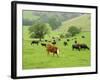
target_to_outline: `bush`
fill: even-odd
[[[68,33],[65,34],[65,37],[72,37],[72,34],[68,32]]]
[[[81,30],[81,29],[78,28],[74,26],[71,26],[68,30],[69,33],[73,36],[74,36],[82,31]]]

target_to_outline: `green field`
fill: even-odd
[[[60,53],[58,58],[55,54],[55,56],[51,55],[53,54],[47,55],[46,48],[42,46],[40,45],[42,44],[36,45],[37,44],[31,45],[32,38],[31,40],[29,37],[30,35],[28,29],[30,27],[26,26],[23,26],[23,52],[22,56],[23,54],[22,61],[23,69],[27,69],[42,68],[54,68],[71,67],[78,67],[89,66],[91,65],[90,58],[90,50],[80,50],[82,51],[74,50],[73,52],[72,47],[72,45],[74,42],[73,38],[77,38],[77,41],[81,43],[85,43],[86,44],[90,47],[90,32],[81,32],[81,33],[76,35],[76,36],[69,38],[71,40],[67,43],[69,44],[66,46],[63,45],[63,42],[66,41],[66,38],[64,38],[60,41],[57,41],[57,42],[56,46],[60,49]],[[84,24],[84,20],[87,20],[88,18],[87,14],[86,16],[85,14],[83,18],[83,16],[79,18],[79,17],[71,20],[67,21],[62,24],[62,28],[61,26],[58,30],[55,31],[51,31],[53,32],[49,35],[52,36],[57,36],[58,34],[58,32],[57,31],[61,32],[65,30],[64,29],[68,26],[65,25],[71,25],[71,21],[72,22],[73,22],[72,24],[77,25],[81,25],[83,27],[85,26],[84,30],[86,30],[86,27],[88,31],[90,28],[89,20],[88,23]],[[45,39],[50,39],[46,34]],[[85,38],[81,38],[82,35],[85,35]],[[77,22],[74,22],[75,20]]]

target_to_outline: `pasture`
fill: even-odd
[[[82,29],[82,31],[78,34],[72,37],[68,38],[63,37],[60,41],[56,41],[56,45],[59,49],[60,50],[59,57],[55,55],[54,57],[52,53],[49,55],[47,54],[46,47],[42,46],[40,41],[38,45],[36,44],[32,44],[31,46],[31,42],[37,38],[30,38],[30,34],[28,28],[31,26],[27,26],[23,25],[23,42],[22,46],[23,44],[22,50],[23,48],[22,53],[22,68],[24,69],[28,69],[45,68],[56,68],[73,67],[79,67],[90,66],[91,64],[91,53],[90,51],[91,49],[90,41],[91,43],[90,33],[91,35],[90,30],[90,15],[88,14],[83,15],[85,14],[82,15],[74,18],[73,18],[69,20],[63,21],[62,25],[56,29],[52,31],[49,35],[45,35],[44,39],[49,40],[51,41],[51,37],[56,37],[60,35],[58,34],[65,34],[67,31],[69,27],[74,25],[75,26]],[[90,49],[90,50],[85,50],[83,49],[79,51],[77,50],[72,50],[72,44],[74,44],[75,40],[75,38],[77,38],[76,40],[80,43],[85,43]],[[39,16],[32,16],[33,13],[25,12],[28,14],[23,15],[25,19],[35,20],[39,18]],[[64,47],[64,41],[67,41],[67,43],[66,47],[65,45]],[[82,36],[85,36],[85,38],[82,38]],[[69,41],[66,40],[68,39],[71,41]],[[47,15],[49,14],[48,12]],[[48,18],[43,18],[46,19]],[[44,14],[43,12],[42,14]],[[74,12],[73,14],[75,14]]]
[[[72,40],[72,39],[76,37],[77,39],[77,41],[81,42],[79,43],[83,43],[85,42],[90,48],[90,32],[81,32],[81,33],[76,35],[76,36],[69,38],[70,40],[71,41],[69,41],[67,46],[64,46],[63,42],[66,41],[66,38],[64,38],[60,41],[57,41],[56,47],[57,45],[60,50],[60,53],[58,58],[56,55],[54,57],[52,54],[48,55],[45,47],[43,46],[41,46],[40,42],[39,45],[35,44],[31,45],[31,43],[32,39],[28,39],[28,33],[27,28],[23,30],[26,32],[23,36],[24,36],[23,49],[23,59],[22,57],[23,61],[22,59],[23,65],[23,69],[27,69],[42,68],[54,68],[69,67],[77,67],[90,66],[90,50],[80,50],[82,51],[74,50],[73,52],[72,47],[73,42],[74,44],[74,40]],[[85,35],[86,39],[85,37],[84,39],[80,37],[83,35]],[[54,36],[54,33],[56,36],[55,32],[52,32]],[[49,37],[46,37],[46,39],[49,39]]]

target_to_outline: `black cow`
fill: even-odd
[[[52,44],[55,45],[56,43],[56,41],[53,41]]]
[[[60,37],[59,39],[58,37],[58,41],[61,41]]]
[[[72,47],[73,50],[76,49],[80,51],[80,44],[73,44]]]
[[[80,48],[83,49],[88,49],[89,51],[89,47],[85,44],[80,44]]]
[[[46,43],[41,43],[42,46],[46,47]]]
[[[45,40],[46,43],[48,40]]]
[[[73,44],[72,47],[73,50],[76,49],[80,51],[81,49],[85,49],[83,50],[88,49],[89,51],[89,47],[85,44]]]
[[[85,38],[85,36],[80,36],[83,38]]]
[[[70,39],[67,39],[67,41],[70,41]]]
[[[75,44],[77,44],[77,41],[75,39]]]
[[[33,44],[37,44],[38,46],[39,43],[40,42],[35,40],[31,42],[31,46]]]
[[[66,41],[64,41],[64,46],[68,45]]]

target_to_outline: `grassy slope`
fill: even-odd
[[[84,31],[85,30],[86,31],[90,31],[90,14],[87,14],[80,16],[67,21],[63,22],[61,27],[58,29],[56,30],[64,33],[68,30],[68,28],[71,26],[75,26],[82,29]]]

